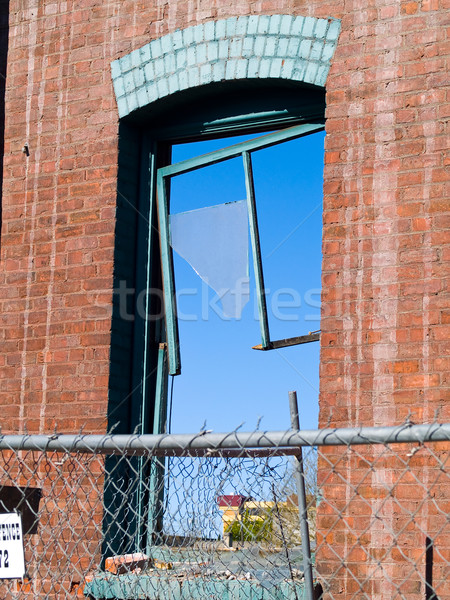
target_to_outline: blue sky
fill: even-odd
[[[182,373],[173,380],[172,432],[198,431],[206,422],[206,428],[216,431],[229,431],[241,425],[243,430],[254,430],[259,420],[261,429],[286,429],[290,426],[288,390],[298,391],[301,428],[317,427],[319,342],[264,352],[253,350],[252,346],[261,343],[257,314],[251,250],[249,244],[250,280],[251,297],[239,320],[226,320],[220,316],[220,302],[214,303],[215,293],[206,286],[186,261],[174,253],[175,280],[177,289],[185,292],[179,299],[178,310],[190,318],[179,320]],[[323,168],[323,132],[256,152],[252,155],[265,284],[269,291],[267,297],[271,340],[306,334],[320,328],[319,313],[320,291]],[[171,192],[171,214],[227,202],[242,200],[246,198],[243,161],[239,158],[173,178]],[[174,146],[172,163],[248,139],[247,136]]]

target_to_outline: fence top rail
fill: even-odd
[[[406,425],[386,427],[328,428],[316,430],[303,430],[240,432],[220,433],[204,432],[189,434],[133,435],[84,434],[70,435],[64,434],[42,435],[23,434],[19,435],[0,435],[0,450],[28,450],[74,452],[107,454],[130,453],[137,455],[151,454],[157,456],[180,455],[213,456],[258,454],[257,450],[263,450],[266,456],[268,448],[286,454],[295,454],[296,449],[305,446],[336,446],[374,444],[411,443],[450,441],[450,423],[434,424]]]

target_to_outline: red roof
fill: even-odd
[[[249,498],[241,495],[224,495],[219,497],[218,495],[217,500],[219,507],[239,507]]]

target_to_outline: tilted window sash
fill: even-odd
[[[168,186],[170,178],[241,156],[243,160],[251,240],[262,344],[255,349],[266,350],[284,345],[318,340],[318,334],[276,342],[270,341],[260,244],[251,158],[253,152],[324,130],[323,124],[303,124],[269,134],[190,159],[157,169],[157,201],[160,236],[167,343],[169,375],[178,375],[181,369],[173,261],[170,243],[169,220],[169,201]]]

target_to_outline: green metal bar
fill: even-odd
[[[261,345],[257,345],[252,347],[252,349],[259,350],[269,350],[303,344],[318,341],[320,340],[320,335],[319,331],[314,333],[310,333],[306,335],[289,338],[281,339],[283,340],[270,341],[269,346],[265,348]]]
[[[193,171],[208,165],[212,165],[230,159],[237,157],[244,152],[251,152],[263,149],[291,140],[324,130],[324,124],[305,124],[292,127],[237,144],[206,154],[161,168],[158,172],[163,177],[169,177]]]
[[[159,344],[158,359],[155,398],[155,406],[153,424],[153,433],[157,434],[166,433],[167,408],[167,403],[166,399],[167,393],[167,359],[166,344]]]
[[[245,151],[242,154],[244,167],[247,196],[247,203],[249,218],[251,243],[252,247],[254,271],[255,272],[256,288],[258,303],[259,319],[261,332],[262,348],[267,349],[270,344],[270,340],[264,282],[259,233],[257,214],[251,156],[249,152]]]
[[[151,253],[154,235],[153,225],[156,207],[156,148],[153,143],[149,148],[144,142],[144,150],[148,155],[148,175],[141,183],[141,196],[148,194],[149,201],[148,218],[147,246],[145,250],[146,269],[145,274],[145,299],[143,321],[143,353],[140,388],[141,394],[139,430],[141,434],[149,433],[148,427],[149,415],[148,381],[149,359],[148,354],[150,329],[150,305],[151,295],[149,291],[152,285],[152,266]],[[146,478],[148,474],[148,465],[144,457],[140,457],[138,466],[139,482],[137,497],[136,516],[138,529],[135,544],[135,552],[142,552],[146,533],[144,525],[144,514],[146,503]]]
[[[147,509],[147,533],[146,552],[148,555],[162,527],[162,510],[164,498],[164,458],[156,458],[151,458],[148,490],[149,492],[149,497]],[[166,432],[167,408],[167,359],[166,344],[160,344],[158,352],[158,357],[155,399],[155,406],[153,424],[153,434],[161,434]]]
[[[156,149],[154,146],[150,152],[149,161],[149,207],[147,249],[146,289],[145,300],[144,339],[144,353],[142,379],[141,432],[143,434],[147,433],[149,408],[148,403],[148,395],[147,391],[148,383],[148,371],[149,367],[148,362],[149,333],[150,321],[150,306],[151,294],[149,293],[152,283],[152,263],[151,254],[154,232],[152,227],[156,206]]]
[[[159,226],[160,233],[161,257],[163,276],[163,286],[165,309],[166,334],[167,338],[169,359],[169,374],[174,375],[180,374],[181,370],[179,345],[178,328],[176,314],[176,308],[175,287],[172,254],[170,244],[169,221],[169,209],[167,195],[167,182],[163,174],[164,169],[160,168],[157,174],[157,195]]]

